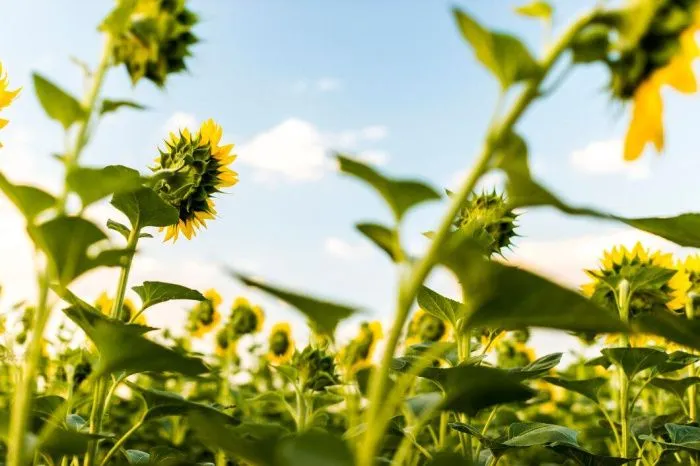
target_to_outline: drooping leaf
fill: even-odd
[[[438,293],[425,286],[421,286],[417,295],[417,302],[421,309],[443,321],[447,321],[455,325],[458,317],[461,313],[462,309],[462,304],[457,301],[453,300]]]
[[[668,442],[656,439],[657,438],[647,435],[640,436],[640,439],[660,444],[669,447],[694,452],[700,451],[700,428],[695,426],[666,423],[665,427],[669,438]]]
[[[236,425],[241,422],[214,407],[203,403],[191,401],[186,399],[179,394],[150,388],[145,388],[129,382],[126,383],[131,389],[136,391],[145,400],[147,408],[146,418],[151,420],[167,416],[185,416],[194,411],[199,412],[210,418],[215,418],[226,425]]]
[[[394,179],[384,176],[371,167],[361,162],[342,155],[337,155],[341,171],[357,178],[369,184],[383,197],[391,209],[397,222],[401,220],[407,211],[417,205],[429,201],[440,199],[439,193],[423,182],[411,180]]]
[[[552,5],[548,2],[541,0],[534,0],[529,3],[516,7],[515,11],[519,14],[525,16],[537,18],[547,21],[551,21],[553,10]]]
[[[282,439],[277,446],[275,454],[275,466],[325,466],[329,465],[338,466],[351,466],[355,464],[352,453],[345,441],[329,433],[318,430],[310,430],[300,434]]]
[[[667,391],[675,395],[680,399],[683,400],[686,392],[691,386],[696,385],[700,383],[700,377],[688,377],[680,379],[675,379],[656,377],[651,380],[651,385],[663,390]]]
[[[37,188],[31,186],[17,185],[13,184],[0,173],[0,189],[5,195],[15,206],[29,221],[33,220],[36,216],[55,205],[56,199],[51,195]]]
[[[66,286],[73,280],[87,271],[100,266],[118,266],[122,264],[129,252],[122,250],[107,250],[94,255],[89,255],[89,249],[94,245],[108,238],[97,226],[85,219],[78,217],[59,216],[39,225],[28,225],[28,233],[34,242],[47,256],[51,265],[55,270],[58,281],[61,285]]]
[[[295,308],[307,317],[319,332],[332,336],[339,322],[358,312],[357,309],[347,306],[320,300],[306,296],[265,284],[259,281],[231,271],[233,276],[241,281],[248,286],[254,287],[280,299]]]
[[[543,356],[523,367],[514,368],[508,369],[508,372],[517,376],[522,380],[524,380],[541,377],[541,376],[546,374],[560,363],[563,353],[551,353],[551,354]]]
[[[49,117],[60,122],[66,130],[75,122],[85,119],[86,113],[80,103],[72,96],[60,88],[37,73],[33,73],[33,77],[36,94],[44,110]]]
[[[397,262],[402,254],[401,248],[396,231],[382,225],[371,223],[361,223],[356,225],[357,230],[361,232],[366,237],[382,250],[395,262]]]
[[[677,371],[690,365],[700,361],[700,356],[682,351],[675,351],[668,355],[668,359],[664,363],[660,364],[654,368],[654,372],[660,374],[665,374]]]
[[[463,38],[471,45],[476,57],[499,81],[502,88],[506,89],[516,82],[532,78],[541,72],[540,67],[525,46],[516,38],[510,35],[498,32],[492,32],[487,30],[480,25],[471,17],[461,10],[455,9],[453,12]]]
[[[700,350],[700,340],[698,337],[700,330],[700,320],[689,320],[683,317],[679,317],[674,315],[669,312],[658,312],[656,313],[647,313],[641,314],[632,320],[632,325],[635,330],[642,333],[647,333],[664,337],[666,339],[693,349]]]
[[[607,383],[607,379],[600,377],[596,377],[585,379],[566,379],[559,377],[547,376],[549,377],[543,377],[544,380],[554,385],[561,387],[565,389],[579,394],[594,401],[598,402],[598,391]]]
[[[136,224],[139,228],[150,227],[164,227],[176,224],[179,219],[179,215],[178,210],[166,202],[156,193],[150,188],[145,187],[136,191],[124,193],[115,194],[111,202],[113,206],[125,214],[130,221],[133,229]]]
[[[515,402],[524,401],[532,397],[535,392],[519,382],[519,378],[503,370],[480,366],[460,366],[452,368],[429,368],[420,375],[434,380],[443,388],[445,395],[443,409],[473,416],[482,409],[494,405]]]
[[[530,272],[485,259],[479,252],[478,246],[473,246],[469,238],[455,234],[449,241],[443,253],[443,262],[455,273],[470,299],[470,312],[467,324],[472,327],[519,329],[530,327],[552,328],[577,332],[608,333],[625,331],[625,326],[612,314],[574,291],[562,287]]]
[[[110,219],[107,221],[106,225],[108,229],[115,231],[121,234],[124,238],[128,240],[130,233],[130,229],[125,225]]]
[[[76,193],[81,199],[83,206],[87,206],[101,199],[113,194],[135,191],[141,188],[142,182],[139,172],[130,168],[120,165],[112,165],[101,168],[94,168],[80,167],[73,170],[68,174],[66,179],[70,190]]]
[[[619,466],[637,461],[637,458],[627,458],[599,455],[588,451],[579,446],[573,445],[566,443],[560,443],[556,442],[546,447],[575,461],[577,465],[586,466]]]
[[[183,300],[204,301],[206,298],[198,291],[180,285],[155,281],[145,281],[142,285],[131,288],[139,295],[142,301],[142,311],[157,304],[173,300]]]
[[[115,112],[119,109],[124,107],[139,110],[143,110],[147,109],[147,107],[139,103],[127,100],[114,100],[106,99],[102,101],[102,106],[99,114],[106,114],[111,112]]]
[[[578,445],[577,438],[577,432],[570,428],[558,425],[535,422],[524,422],[512,424],[509,428],[509,438],[504,443],[504,445],[514,447],[526,447],[540,445],[546,445],[556,443],[566,443],[574,445]]]
[[[650,348],[638,348],[617,347],[613,348],[606,348],[601,351],[612,363],[619,367],[621,367],[629,379],[631,379],[640,372],[657,366],[663,363],[668,359],[668,355],[662,351]]]
[[[680,423],[685,419],[685,415],[680,411],[670,413],[656,416],[641,416],[632,418],[630,422],[630,431],[633,436],[638,437],[643,435],[660,436],[666,432],[665,425],[669,423]]]

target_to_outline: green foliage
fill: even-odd
[[[33,76],[35,91],[38,98],[44,110],[49,117],[59,122],[66,130],[75,123],[86,118],[86,111],[78,101],[72,96],[39,74],[35,73]]]
[[[92,168],[80,167],[72,170],[67,176],[67,182],[70,190],[78,194],[82,200],[83,206],[87,206],[112,194],[117,194],[133,192],[141,188],[141,177],[138,171],[119,165],[113,165],[100,168]]]
[[[111,202],[114,207],[126,215],[131,222],[132,228],[157,227],[166,227],[177,223],[179,218],[178,211],[173,207],[162,199],[151,189],[147,187],[143,187],[137,191],[115,194]]]
[[[205,297],[198,291],[180,285],[155,281],[146,281],[141,285],[132,288],[138,294],[142,301],[142,305],[141,309],[144,310],[154,305],[173,300],[185,300],[204,301]]]
[[[0,189],[5,195],[26,218],[30,221],[34,219],[37,215],[45,211],[55,205],[56,199],[51,195],[37,188],[31,186],[17,185],[12,183],[0,173]]]
[[[100,112],[103,115],[109,113],[115,112],[122,108],[129,108],[137,110],[146,110],[147,107],[139,103],[127,100],[112,100],[106,99],[102,101],[102,106]]]

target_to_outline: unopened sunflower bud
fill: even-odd
[[[515,230],[516,226],[515,221],[517,216],[512,210],[508,209],[505,197],[494,192],[490,193],[472,194],[464,204],[457,217],[454,224],[458,229],[468,232],[482,245],[488,254],[499,254],[511,245],[512,238],[516,236]]]

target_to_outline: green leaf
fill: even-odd
[[[561,387],[565,389],[579,394],[594,401],[598,402],[598,391],[607,383],[607,379],[600,377],[596,377],[585,379],[566,379],[559,377],[547,376],[549,377],[543,377],[544,380],[554,385]]]
[[[618,466],[637,461],[637,458],[626,458],[598,455],[588,451],[578,446],[565,443],[554,443],[546,447],[562,455],[572,459],[578,464],[584,466]]]
[[[49,117],[60,122],[66,130],[74,123],[86,119],[86,112],[78,101],[73,97],[37,73],[33,74],[35,90],[37,96],[43,108]]]
[[[700,245],[700,214],[696,213],[687,213],[678,216],[662,218],[649,217],[645,218],[620,219],[625,223],[636,228],[653,234],[661,237],[682,246],[698,248]]]
[[[437,453],[433,455],[431,459],[427,461],[426,466],[457,466],[465,464],[465,458],[459,454],[450,452],[443,451]]]
[[[664,374],[674,372],[697,362],[700,361],[700,356],[682,351],[675,351],[669,354],[667,361],[655,367],[653,372],[660,374]]]
[[[471,17],[461,10],[455,9],[453,12],[463,38],[471,45],[476,57],[499,81],[504,90],[514,83],[535,77],[541,71],[539,66],[526,47],[516,38],[510,35],[486,30]]]
[[[100,266],[120,266],[130,252],[121,250],[107,250],[95,255],[89,255],[88,250],[94,245],[106,239],[106,235],[94,224],[80,217],[74,217],[60,216],[39,225],[29,225],[28,233],[38,248],[45,252],[60,284],[65,287],[73,280],[87,271]]]
[[[532,397],[536,393],[519,382],[519,378],[500,369],[478,366],[459,366],[452,368],[431,368],[423,372],[421,376],[435,380],[443,389],[445,393],[445,398],[443,402],[443,409],[473,416],[482,409],[490,406],[507,403],[524,401]]]
[[[125,450],[124,453],[126,457],[128,464],[143,465],[150,464],[150,454],[139,450]]]
[[[361,232],[366,237],[387,254],[394,262],[398,262],[400,257],[403,253],[400,246],[398,236],[395,231],[382,225],[370,223],[361,223],[356,225],[357,230]]]
[[[509,438],[503,445],[514,447],[526,447],[540,445],[545,445],[555,443],[565,443],[578,445],[577,438],[577,432],[572,429],[562,426],[551,424],[533,422],[513,423],[509,428]]]
[[[625,326],[613,314],[595,304],[578,293],[560,286],[530,272],[485,259],[479,252],[478,246],[473,246],[469,238],[455,234],[449,241],[443,253],[443,261],[454,272],[470,299],[471,308],[468,320],[469,327],[488,328],[517,329],[532,327],[552,328],[579,332],[606,333],[625,331]]]
[[[190,401],[184,398],[180,394],[154,389],[141,387],[128,381],[127,384],[131,389],[136,391],[145,401],[148,409],[146,418],[150,420],[168,416],[180,416],[187,415],[193,411],[197,411],[210,418],[214,418],[226,425],[235,425],[241,422],[212,406],[198,402]]]
[[[115,36],[118,36],[126,30],[130,22],[130,17],[134,10],[136,5],[136,0],[121,0],[114,9],[113,8],[100,25],[99,29],[104,32],[108,32]]]
[[[697,337],[700,333],[700,320],[689,320],[684,317],[678,317],[668,312],[659,312],[655,313],[647,313],[641,314],[633,319],[631,323],[634,330],[641,333],[648,333],[660,336],[672,341],[693,349],[700,350],[700,339]]]
[[[614,348],[606,348],[601,351],[612,363],[619,367],[621,367],[629,379],[631,379],[640,372],[657,366],[663,363],[668,359],[668,355],[662,351],[650,348],[639,348],[618,347]]]
[[[521,15],[530,17],[539,18],[547,22],[551,21],[553,13],[553,8],[550,3],[542,0],[534,0],[529,3],[515,8],[516,12]]]
[[[130,108],[138,110],[145,110],[148,108],[141,104],[132,101],[124,100],[112,100],[106,99],[102,101],[102,106],[99,114],[106,114],[111,112],[115,112],[119,109],[123,107]]]
[[[349,317],[358,312],[357,309],[347,306],[320,300],[268,285],[261,282],[237,273],[231,272],[233,276],[241,281],[248,286],[254,287],[280,299],[295,308],[307,317],[319,332],[332,336],[339,322]]]
[[[80,167],[73,170],[68,174],[66,179],[69,189],[77,194],[80,198],[84,207],[112,194],[136,191],[142,187],[142,181],[139,172],[130,168],[120,165],[112,165],[101,168],[92,168]]]
[[[405,403],[412,415],[418,418],[438,407],[443,402],[443,395],[439,392],[428,392],[424,393],[421,393],[406,400]]]
[[[419,204],[429,201],[440,199],[440,195],[433,188],[422,182],[412,180],[392,179],[384,176],[369,166],[351,158],[338,154],[337,156],[340,166],[340,170],[369,184],[383,197],[391,209],[397,222],[401,220],[407,211]]]
[[[512,368],[507,371],[523,380],[531,379],[540,377],[546,374],[560,363],[563,353],[551,353],[538,359],[523,367]]]
[[[665,425],[670,441],[657,440],[656,438],[648,435],[644,435],[640,436],[640,439],[652,442],[677,449],[682,449],[688,451],[695,452],[700,451],[700,428],[694,426],[674,424],[669,423]]]
[[[275,466],[351,466],[355,464],[352,453],[345,441],[329,433],[316,430],[310,430],[292,437],[288,437],[282,440],[276,448],[275,461]]]
[[[34,219],[37,215],[54,206],[57,200],[51,195],[37,188],[30,186],[17,185],[13,184],[0,173],[0,189],[5,195],[25,217],[30,221]]]
[[[145,281],[142,285],[131,288],[139,295],[142,301],[142,311],[157,304],[173,300],[183,300],[204,301],[206,298],[199,292],[180,285],[155,281]]]
[[[107,228],[111,230],[115,231],[121,234],[124,238],[128,240],[131,232],[127,226],[113,220],[109,219],[106,224]]]
[[[450,322],[454,327],[458,318],[461,314],[463,306],[460,302],[448,298],[422,285],[417,294],[417,302],[421,309],[441,320]]]
[[[690,387],[700,383],[700,377],[688,377],[681,379],[660,378],[658,376],[650,381],[651,385],[676,395],[681,400],[683,400],[686,392]]]
[[[176,224],[179,219],[179,214],[178,210],[166,202],[156,193],[150,188],[145,187],[136,191],[124,193],[115,194],[111,202],[113,206],[125,214],[131,223],[132,227],[136,226],[140,229],[146,227],[164,227]]]

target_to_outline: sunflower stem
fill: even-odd
[[[619,366],[618,371],[619,385],[619,409],[620,413],[621,437],[620,443],[621,449],[620,453],[622,457],[628,458],[630,454],[630,446],[629,441],[630,437],[629,414],[630,407],[629,398],[629,379],[623,368]],[[622,280],[618,286],[617,295],[617,302],[620,319],[625,324],[629,324],[630,283],[626,280]],[[630,347],[630,342],[628,334],[624,333],[620,335],[621,346],[626,347]]]
[[[697,388],[695,385],[691,385],[688,390],[688,403],[690,420],[693,422],[697,422]],[[690,292],[687,297],[685,307],[686,316],[688,320],[695,320],[695,299],[696,297],[694,292]],[[695,377],[696,373],[695,364],[691,363],[688,367],[688,377]]]
[[[227,324],[227,346],[225,350],[222,371],[217,400],[218,403],[225,408],[231,404],[229,382],[231,374],[231,367],[233,363],[233,359],[237,346],[236,342],[234,342],[232,326]],[[215,462],[216,466],[225,466],[227,462],[226,453],[222,450],[218,450],[216,453]]]
[[[540,64],[541,72],[525,83],[524,87],[508,112],[499,119],[500,110],[495,116],[494,121],[490,124],[480,153],[477,157],[471,171],[458,191],[453,195],[451,202],[438,227],[426,254],[405,272],[399,284],[394,321],[381,362],[379,370],[374,372],[370,380],[369,405],[366,415],[366,424],[368,428],[365,433],[358,459],[358,466],[372,466],[381,438],[385,432],[388,422],[379,416],[388,379],[391,363],[412,304],[419,288],[435,266],[444,243],[448,237],[452,224],[461,207],[481,177],[490,167],[492,156],[502,138],[508,135],[532,102],[539,96],[543,82],[553,67],[579,32],[597,17],[599,9],[595,8],[572,23],[547,52]],[[398,395],[392,391],[389,397]]]

